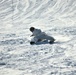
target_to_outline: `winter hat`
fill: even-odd
[[[30,31],[32,31],[33,32],[35,28],[34,27],[30,27]]]

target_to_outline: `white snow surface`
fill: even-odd
[[[76,75],[76,0],[0,0],[0,75]],[[31,33],[28,29],[32,26],[38,28],[45,32],[49,35],[54,37],[56,40],[54,44],[49,44],[44,42],[37,44],[34,45],[30,45],[30,41],[31,37],[30,38]]]

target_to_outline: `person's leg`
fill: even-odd
[[[43,39],[49,40],[47,41],[51,44],[53,44],[55,40],[53,37],[46,35],[44,35]]]
[[[41,40],[43,39],[38,39],[38,41],[37,42],[43,41]]]
[[[53,37],[52,37],[50,41],[48,42],[51,44],[53,44],[55,40]]]

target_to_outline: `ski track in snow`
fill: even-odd
[[[76,0],[37,0],[0,0],[0,75],[76,75]],[[28,29],[32,26],[42,29],[44,31],[49,35],[51,35],[56,38],[55,44],[53,44],[51,45],[46,42],[39,43],[35,45],[30,45],[29,42],[31,33]]]

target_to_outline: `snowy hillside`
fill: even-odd
[[[76,75],[76,0],[0,0],[0,75]],[[56,39],[55,44],[42,43],[34,45],[30,45],[29,42],[31,33],[28,29],[32,26],[41,29],[49,35],[53,36]]]

